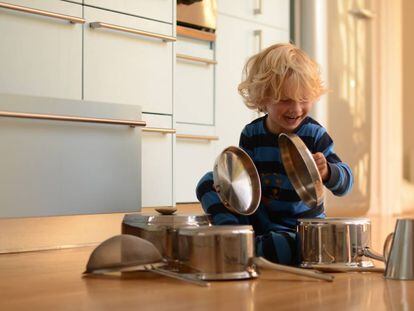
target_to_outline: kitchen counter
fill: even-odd
[[[330,283],[268,270],[264,271],[258,279],[252,280],[211,282],[210,288],[204,288],[147,272],[132,273],[122,278],[118,275],[82,277],[82,275],[93,246],[77,248],[8,254],[0,254],[0,310],[153,310],[175,310],[179,311],[204,310],[310,310],[414,310],[414,281],[401,281],[385,280],[381,273],[336,273],[334,282]],[[389,218],[373,219],[373,246],[382,244],[384,237],[393,227],[395,220]],[[180,208],[181,212],[193,209],[189,207],[184,210]]]

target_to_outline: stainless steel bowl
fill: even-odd
[[[365,218],[327,218],[325,219],[299,219],[298,231],[301,241],[302,262],[300,266],[311,268],[321,268],[329,266],[331,269],[338,268],[338,270],[357,270],[360,268],[369,268],[374,267],[372,261],[362,255],[370,248],[371,238],[371,223],[369,219]]]
[[[198,271],[198,277],[205,280],[218,280],[245,279],[257,277],[258,275],[253,264],[254,252],[254,232],[251,226],[210,226],[212,227],[188,228],[181,228],[178,230],[179,260],[182,264]]]
[[[125,215],[122,224],[122,233],[134,235],[152,242],[160,252],[163,257],[172,260],[176,260],[178,255],[177,234],[177,230],[182,227],[193,227],[210,226],[211,222],[210,215],[206,214],[189,214],[163,215],[155,213],[137,213],[135,214],[129,214]]]

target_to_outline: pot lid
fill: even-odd
[[[324,202],[324,192],[323,183],[315,162],[311,153],[302,140],[295,134],[289,134],[281,133],[278,138],[278,142],[281,153],[281,158],[287,175],[298,195],[310,208],[315,208]]]
[[[211,223],[210,219],[210,215],[206,214],[189,214],[164,215],[157,213],[153,213],[142,213],[128,214],[124,216],[123,223],[127,225],[134,226],[160,226],[167,227],[190,226],[208,225]]]

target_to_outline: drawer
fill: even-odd
[[[146,34],[142,35],[130,32],[142,31],[157,35],[168,36],[172,33],[172,26],[166,24],[92,8],[85,7],[84,14],[89,23],[89,27],[85,27],[84,42],[84,98],[89,100],[112,101],[141,106],[144,112],[172,114],[173,60],[173,44],[170,40],[176,40],[170,36],[165,40],[158,38],[150,37]],[[104,25],[104,28],[92,28],[91,25]],[[115,26],[118,30],[110,29],[107,24],[111,27]]]
[[[177,124],[176,144],[175,179],[176,202],[180,203],[197,202],[195,191],[197,183],[206,172],[213,170],[214,162],[217,155],[217,140],[220,138],[215,135],[215,128],[211,126],[206,126],[181,124]]]
[[[210,42],[180,37],[177,42],[176,69],[176,99],[175,116],[177,122],[184,123],[214,125],[215,86],[215,66],[214,45]]]
[[[169,23],[174,23],[173,15],[174,16],[175,1],[171,0],[121,0],[123,1],[115,0],[84,0],[84,5],[90,5],[96,7],[110,10],[128,14],[152,19]]]
[[[147,126],[142,129],[142,202],[143,207],[169,206],[173,206],[173,136],[175,131],[172,127],[172,117],[159,115],[143,114],[143,120],[147,122]]]
[[[247,0],[241,1],[235,6],[233,0],[217,0],[218,12],[241,18],[250,20],[259,23],[289,31],[290,23],[290,0]]]
[[[1,40],[0,57],[0,93],[15,93],[76,99],[81,99],[82,93],[82,6],[76,4],[55,0],[44,1],[40,0],[28,0],[24,1],[6,1],[19,7],[5,8],[0,5],[0,36]],[[32,9],[41,10],[43,15],[36,14]],[[76,23],[69,23],[68,18],[72,19]]]

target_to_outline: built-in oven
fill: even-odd
[[[177,0],[177,25],[214,33],[216,28],[216,11],[217,9],[216,0]]]

